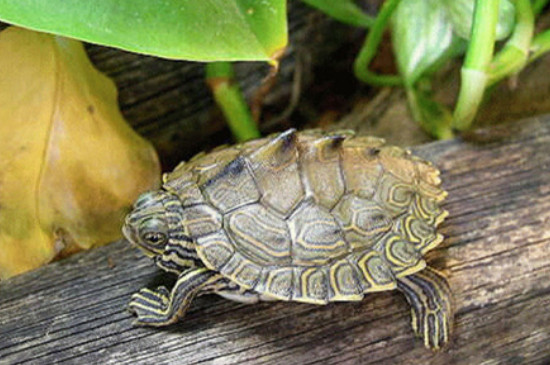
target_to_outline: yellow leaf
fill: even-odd
[[[125,122],[117,106],[117,95],[114,83],[92,66],[80,42],[12,27],[0,32],[0,279],[44,265],[60,253],[65,254],[119,239],[122,219],[139,193],[156,188],[159,183],[160,169],[157,157],[151,145],[135,133]]]

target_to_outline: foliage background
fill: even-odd
[[[364,38],[364,30],[339,23],[299,1],[289,1],[289,30],[290,42],[287,53],[281,64],[277,82],[266,97],[261,127],[265,133],[288,127],[345,126],[358,127],[362,132],[379,135],[398,145],[413,145],[431,140],[411,118],[404,102],[404,95],[401,90],[373,89],[357,81],[353,76],[352,64]],[[93,45],[86,45],[88,54],[95,65],[113,79],[117,85],[122,112],[131,125],[141,134],[152,140],[166,169],[202,150],[232,141],[219,110],[214,107],[210,91],[204,81],[204,66],[200,63],[166,60]],[[547,74],[550,64],[549,57],[543,57],[521,73],[519,79],[501,83],[495,90],[489,103],[480,112],[477,122],[486,124],[515,120],[523,117],[550,112],[549,84]],[[249,99],[253,96],[269,67],[259,61],[236,64],[237,78]],[[449,105],[453,104],[458,84],[458,65],[452,65],[439,73],[436,81],[437,99]],[[380,55],[374,60],[373,68],[380,72],[394,72],[392,51],[387,37],[381,46]],[[367,11],[374,12],[377,0],[364,0],[363,5]],[[549,28],[550,16],[546,13],[538,22],[539,26]],[[342,117],[342,123],[334,125]]]

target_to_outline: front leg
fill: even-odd
[[[169,242],[164,248],[163,253],[154,257],[155,263],[162,269],[168,272],[174,273],[178,275],[184,271],[191,267],[202,267],[203,265],[197,254],[193,245],[192,241],[183,239],[177,240],[173,239],[174,242]]]
[[[216,287],[219,282],[224,280],[220,274],[203,267],[196,267],[194,268],[188,268],[179,275],[178,279],[171,292],[164,287],[160,287],[155,291],[145,288],[134,294],[129,304],[129,310],[137,316],[137,318],[134,323],[140,325],[157,326],[156,327],[168,325],[176,322],[183,317],[192,300],[199,294],[204,291],[211,292],[213,287]]]
[[[399,290],[404,294],[411,307],[412,323],[413,329],[418,337],[423,338],[425,346],[434,350],[441,348],[448,342],[452,328],[454,312],[453,313],[452,293],[445,277],[434,269],[426,266],[426,269],[414,274],[398,279],[397,285]]]

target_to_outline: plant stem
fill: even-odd
[[[423,129],[425,130],[437,139],[449,139],[453,137],[453,132],[451,128],[452,116],[448,109],[430,98],[422,92],[412,87],[406,87],[408,105],[414,119],[419,122]]]
[[[495,42],[496,26],[498,18],[499,0],[476,0],[470,41],[463,66],[461,72],[461,85],[457,103],[454,113],[453,128],[460,130],[467,130],[470,126],[476,114],[482,100],[487,81],[487,72],[493,55]]]
[[[520,71],[525,65],[527,61],[534,31],[534,19],[533,10],[531,4],[531,0],[515,0],[516,14],[516,25],[512,35],[503,48],[494,58],[490,66],[489,73],[489,77],[487,86],[491,86],[502,79],[515,73]]]
[[[356,77],[363,82],[379,86],[398,86],[403,84],[402,79],[396,75],[380,75],[373,72],[369,71],[368,66],[376,54],[379,45],[388,22],[395,9],[401,0],[386,0],[383,4],[378,14],[354,63],[354,72]]]
[[[535,16],[538,16],[542,11],[547,4],[548,4],[549,0],[535,0],[533,3],[532,8],[533,6],[533,12]]]
[[[528,60],[529,63],[537,59],[550,50],[550,29],[536,35],[533,39],[530,50],[531,54]]]
[[[216,102],[221,109],[225,117],[229,127],[235,139],[240,142],[260,137],[260,133],[252,117],[248,106],[238,85],[234,81],[234,71],[231,63],[227,62],[215,62],[206,64],[206,80],[212,91]]]

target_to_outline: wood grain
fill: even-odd
[[[132,326],[132,316],[124,309],[131,294],[143,286],[155,287],[166,278],[153,263],[125,242],[120,242],[72,257],[27,274],[0,283],[0,364],[34,363],[39,364],[69,363],[86,364],[338,364],[487,364],[550,363],[550,207],[550,116],[480,131],[470,136],[475,142],[460,139],[429,144],[415,148],[415,152],[433,161],[441,168],[445,188],[450,192],[445,207],[451,214],[440,228],[447,238],[434,256],[437,265],[449,271],[451,284],[455,292],[457,309],[455,332],[449,347],[437,353],[429,352],[413,335],[409,321],[409,309],[403,297],[395,291],[370,295],[360,303],[340,303],[321,306],[287,303],[264,303],[251,306],[232,302],[213,296],[198,298],[183,322],[166,329],[137,328]]]

